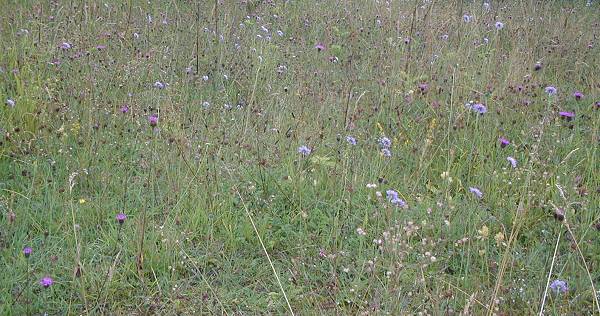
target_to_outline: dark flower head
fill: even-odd
[[[47,276],[41,279],[39,283],[45,288],[47,288],[49,287],[54,283],[52,278]]]
[[[573,95],[575,98],[575,99],[579,101],[580,100],[584,97],[583,93],[579,91],[575,91],[573,94]]]
[[[498,140],[500,141],[500,145],[503,149],[504,148],[510,144],[510,141],[507,139],[503,137],[502,137]]]
[[[598,101],[596,102],[595,103],[596,108],[600,108],[600,101]]]
[[[124,213],[120,213],[116,215],[116,220],[117,220],[119,224],[123,224],[127,217]]]
[[[537,62],[534,67],[534,70],[537,71],[541,70],[542,68],[542,64],[539,62]]]
[[[158,121],[158,116],[157,114],[153,114],[148,117],[148,120],[151,126],[153,126],[153,127],[157,125]]]
[[[32,248],[30,247],[26,247],[23,249],[23,253],[26,258],[28,258],[32,253]]]

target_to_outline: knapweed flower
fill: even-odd
[[[299,153],[304,156],[306,156],[310,155],[312,150],[308,147],[303,145],[298,148],[298,153]]]
[[[467,103],[467,106],[473,111],[483,115],[484,114],[487,112],[487,107],[481,103],[477,103],[473,104],[471,103]]]
[[[346,140],[350,145],[354,145],[353,146],[357,144],[357,139],[352,136],[346,136]]]
[[[562,280],[556,279],[558,280],[554,280],[550,285],[550,290],[551,288],[553,292],[557,294],[566,293],[568,290],[568,286],[566,282]]]
[[[120,109],[121,113],[127,113],[129,112],[129,108],[128,105],[123,105]]]
[[[575,91],[573,94],[573,95],[577,101],[581,100],[584,96],[582,92],[579,91]]]
[[[510,144],[510,141],[507,139],[503,137],[500,137],[499,141],[500,143],[501,148],[504,148]]]
[[[117,217],[115,217],[119,224],[123,224],[127,217],[124,213],[120,213],[115,216]]]
[[[11,99],[7,99],[6,102],[6,103],[9,107],[13,107],[17,104],[16,103],[15,101]]]
[[[483,194],[480,189],[479,189],[475,187],[469,187],[469,191],[475,195],[478,199],[481,199],[483,196]]]
[[[326,50],[326,46],[322,43],[318,43],[314,46],[320,53],[320,51],[324,51]]]
[[[151,114],[148,118],[149,124],[153,127],[155,127],[157,124],[159,119],[157,114]]]
[[[575,113],[566,111],[562,111],[558,113],[561,118],[568,120],[566,121],[570,121],[575,117]]]
[[[429,89],[429,87],[427,83],[422,83],[418,85],[418,89],[419,88],[421,93],[425,94]]]
[[[46,288],[50,287],[53,283],[53,279],[50,277],[46,276],[41,279],[39,283],[45,288]]]
[[[392,155],[391,151],[387,148],[383,148],[381,151],[381,153],[383,156],[388,158],[392,156]]]
[[[379,143],[382,148],[390,148],[392,144],[391,140],[388,138],[384,136],[379,139]]]
[[[495,26],[496,30],[500,30],[503,29],[504,25],[502,22],[498,21],[495,24]]]
[[[158,81],[156,81],[153,85],[154,87],[158,89],[162,89],[166,88],[168,84]]]
[[[548,86],[545,88],[545,92],[550,96],[553,96],[557,94],[557,89],[553,86]]]
[[[466,23],[468,23],[472,21],[473,17],[474,16],[466,14],[464,15],[463,16],[463,21]]]
[[[508,158],[507,156],[507,159],[511,165],[513,169],[517,167],[517,160],[514,158],[509,156]]]
[[[30,247],[26,247],[23,249],[23,253],[26,258],[28,258],[32,253],[32,248]]]

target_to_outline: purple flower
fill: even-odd
[[[553,86],[548,86],[545,88],[545,92],[550,96],[553,96],[557,94],[557,89]]]
[[[443,41],[447,41],[449,39],[449,35],[447,34],[443,34],[441,37],[441,38]]]
[[[418,85],[419,90],[420,88],[421,93],[425,94],[429,89],[429,87],[427,83],[422,83]]]
[[[498,30],[500,30],[504,28],[504,24],[502,22],[498,21],[495,24],[495,28]]]
[[[572,112],[562,111],[558,113],[561,118],[568,120],[566,121],[570,121],[575,117],[575,113]]]
[[[391,151],[387,148],[383,148],[381,151],[381,152],[383,156],[388,158],[392,156],[392,155]]]
[[[539,62],[537,62],[534,67],[534,70],[537,71],[541,70],[542,66],[543,65]]]
[[[60,49],[67,50],[73,47],[72,46],[71,44],[67,42],[64,42],[59,45],[59,47]]]
[[[467,104],[469,108],[473,111],[483,115],[484,114],[487,112],[487,107],[484,105],[480,103],[475,103],[477,104]]]
[[[128,105],[123,105],[120,109],[121,112],[123,113],[127,113],[129,112],[129,108]]]
[[[397,191],[389,189],[390,190],[386,190],[386,196],[389,201],[400,198],[399,197],[399,193]]]
[[[168,85],[168,84],[158,81],[157,81],[152,85],[156,88],[159,89],[163,89],[167,87]]]
[[[516,168],[517,166],[517,162],[515,158],[509,156],[508,158],[507,156],[507,159],[510,163],[512,167],[512,168]]]
[[[390,200],[390,203],[399,207],[401,207],[403,208],[407,206],[406,202],[403,200],[399,198],[395,198]]]
[[[481,199],[483,196],[483,194],[478,188],[474,187],[469,187],[469,191],[475,195],[478,199]]]
[[[473,17],[474,16],[466,14],[464,15],[463,16],[463,21],[466,23],[468,23],[472,21]]]
[[[595,103],[596,108],[600,108],[600,101],[598,101],[596,102]]]
[[[357,144],[357,140],[352,136],[348,136],[347,135],[346,140],[350,145],[354,145],[353,146]]]
[[[98,45],[97,44],[96,49],[100,51],[101,50],[107,49],[105,48],[108,46],[104,45]]]
[[[115,217],[119,224],[123,224],[127,217],[124,213],[120,213],[115,216],[117,217]]]
[[[151,126],[153,126],[153,127],[157,125],[158,121],[158,119],[159,119],[157,114],[151,114],[148,118],[148,120]]]
[[[47,288],[49,287],[54,283],[52,278],[47,276],[41,279],[39,283],[45,288]]]
[[[510,144],[510,141],[507,139],[503,137],[499,137],[501,138],[499,139],[501,148],[504,148]]]
[[[568,290],[568,286],[566,282],[562,280],[557,280],[559,279],[555,280],[550,284],[550,289],[552,289],[554,293],[560,294],[561,293],[566,293]]]
[[[326,50],[326,46],[322,43],[318,43],[314,46],[320,53],[320,51],[324,51]]]
[[[390,148],[392,143],[390,139],[384,136],[379,139],[379,143],[382,148]]]
[[[26,258],[28,258],[32,253],[32,248],[30,247],[26,247],[23,249],[23,253]]]
[[[9,107],[13,107],[17,104],[16,103],[15,101],[11,99],[7,99],[6,102],[6,103]]]
[[[582,92],[579,91],[575,91],[573,94],[573,95],[577,101],[581,100],[584,96]]]
[[[308,147],[303,145],[298,148],[298,153],[299,153],[304,156],[307,156],[311,154],[312,150]]]

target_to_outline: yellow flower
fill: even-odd
[[[79,201],[80,204],[82,204],[86,203],[86,200],[84,198],[80,198]]]
[[[481,238],[486,239],[489,237],[489,228],[485,225],[477,232],[480,234]]]
[[[502,232],[498,232],[495,236],[494,238],[498,247],[503,243],[504,239],[504,234]]]

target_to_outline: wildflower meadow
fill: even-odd
[[[600,1],[332,0],[104,0],[66,1],[0,0],[0,315],[600,315]]]

